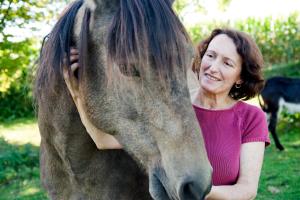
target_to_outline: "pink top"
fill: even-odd
[[[240,162],[240,156],[241,144],[249,142],[256,142],[258,141],[265,142],[267,146],[270,142],[265,113],[259,108],[249,104],[239,101],[232,107],[224,110],[210,110],[199,107],[195,105],[193,106],[197,117],[201,127],[205,142],[207,153],[213,169],[212,179],[213,185],[231,185],[236,183],[239,174]]]

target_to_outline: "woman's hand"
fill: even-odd
[[[260,174],[263,161],[265,146],[265,142],[250,142],[242,144],[241,150],[240,161],[240,171],[238,179],[236,185],[229,185],[213,186],[211,192],[204,198],[207,200],[251,200],[256,198]]]
[[[81,120],[90,136],[96,145],[98,149],[102,150],[107,149],[120,149],[124,148],[122,146],[115,137],[102,131],[98,129],[92,124],[89,121],[83,114],[84,112],[80,105],[75,105],[77,106],[77,110],[81,113]],[[75,48],[71,47],[70,53],[70,57],[71,69],[73,71],[79,67],[79,51]]]
[[[79,64],[79,51],[75,48],[71,47],[70,52],[70,59],[71,67],[70,65],[72,72],[74,68],[75,69],[78,68]]]

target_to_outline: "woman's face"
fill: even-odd
[[[242,60],[240,56],[237,52],[236,47],[232,39],[225,34],[221,34],[214,37],[210,43],[203,57],[201,62],[200,73],[200,84],[203,89],[207,92],[214,94],[224,94],[228,95],[230,91],[234,84],[239,84],[243,82],[240,77],[242,66]]]

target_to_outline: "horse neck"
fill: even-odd
[[[52,181],[64,183],[64,190],[71,194],[84,197],[87,199],[98,199],[99,196],[109,196],[113,194],[119,195],[114,199],[135,199],[134,196],[143,197],[142,199],[151,199],[148,192],[148,179],[144,172],[140,169],[133,159],[123,150],[110,150],[102,151],[98,150],[86,131],[80,119],[79,115],[71,97],[68,93],[67,88],[62,85],[61,91],[54,95],[52,94],[45,95],[40,99],[39,114],[39,125],[42,138],[41,147],[44,159],[48,162],[41,162],[41,168],[46,176],[52,176]],[[51,186],[59,188],[53,188],[55,193],[60,190],[59,186],[52,183],[48,182]],[[55,167],[48,171],[47,167],[50,164]],[[113,178],[108,178],[110,173],[113,171]],[[100,190],[105,186],[105,191]],[[66,195],[60,197],[66,199]],[[53,176],[59,174],[61,176]]]

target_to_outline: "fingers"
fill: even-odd
[[[78,62],[79,59],[79,55],[70,55],[70,62],[73,63]]]
[[[70,52],[71,55],[78,55],[79,53],[78,49],[77,49],[73,47],[71,47]]]
[[[78,62],[74,62],[76,63],[71,64],[71,70],[72,72],[76,71],[76,70],[79,66]]]
[[[70,62],[73,63],[77,63],[79,58],[79,51],[76,49],[72,47],[70,51]]]

